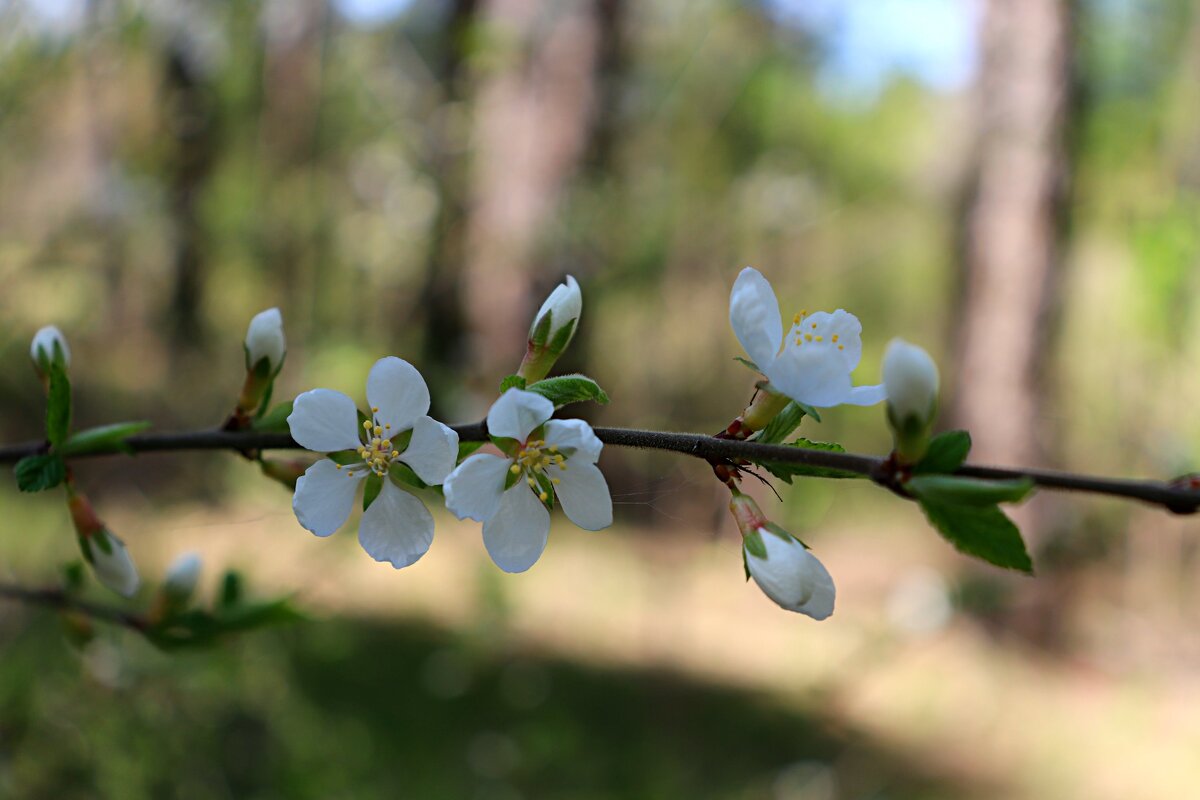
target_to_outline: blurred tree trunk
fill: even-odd
[[[593,97],[598,48],[598,25],[588,3],[541,0],[492,0],[482,9],[489,50],[476,104],[476,135],[464,271],[465,299],[472,363],[478,365],[474,377],[477,387],[493,392],[495,379],[517,368],[534,307],[535,265],[539,236],[552,220],[559,193],[584,156]]]
[[[1056,305],[1061,254],[1066,222],[1068,163],[1065,142],[1072,73],[1068,32],[1069,0],[992,0],[986,4],[981,40],[982,58],[978,101],[981,126],[963,226],[963,296],[958,323],[957,385],[951,412],[957,424],[969,428],[975,443],[971,458],[988,463],[1027,465],[1041,462],[1048,451],[1048,430],[1040,423],[1047,387],[1041,378],[1046,355],[1050,352],[1050,313]]]

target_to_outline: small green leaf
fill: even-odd
[[[904,486],[917,498],[955,505],[986,506],[1004,502],[1021,502],[1034,488],[1034,482],[1028,478],[996,481],[948,475],[915,475]]]
[[[458,453],[457,462],[460,462],[474,453],[483,446],[487,442],[481,441],[460,441],[458,449]]]
[[[530,341],[534,348],[539,349],[544,348],[550,332],[552,317],[552,312],[547,311],[537,322],[535,327],[530,337]]]
[[[228,570],[223,574],[218,599],[218,606],[224,608],[230,608],[240,603],[243,595],[243,580],[241,574],[234,570]]]
[[[362,505],[364,511],[366,511],[382,490],[382,478],[377,474],[373,472],[366,477]]]
[[[832,468],[806,465],[797,463],[774,461],[762,461],[757,463],[782,480],[790,484],[795,476],[846,479],[861,478],[865,476],[854,472]],[[804,438],[800,438],[788,445],[798,448],[828,452],[845,452],[844,447],[836,443],[815,442]]]
[[[65,479],[66,473],[65,463],[59,455],[50,453],[25,457],[16,463],[14,470],[18,487],[22,492],[33,492],[46,490],[57,486]]]
[[[149,421],[115,423],[91,428],[72,434],[58,450],[63,456],[70,456],[100,452],[117,451],[129,453],[133,452],[125,443],[125,439],[147,429],[152,425]]]
[[[65,441],[69,430],[71,415],[71,400],[69,379],[61,363],[54,362],[50,364],[49,379],[49,386],[46,417],[46,435],[52,446],[58,446]]]
[[[966,459],[971,447],[971,438],[966,430],[955,430],[939,434],[931,439],[926,454],[913,469],[914,474],[924,474],[935,473],[948,474],[954,472]]]
[[[594,401],[601,404],[606,404],[610,401],[608,396],[595,381],[585,376],[576,374],[545,379],[528,386],[528,390],[540,394],[550,400],[557,409],[572,403],[587,401]]]
[[[772,444],[783,442],[800,424],[806,412],[800,405],[792,401],[764,427],[754,439],[755,442]]]
[[[919,497],[918,502],[930,523],[960,552],[983,560],[997,566],[1032,574],[1033,565],[1019,531],[1013,522],[995,505],[975,506],[957,505]]]
[[[524,390],[526,387],[526,382],[525,378],[517,374],[507,375],[501,382],[498,393],[503,394],[512,388]]]
[[[288,401],[274,405],[271,409],[253,421],[251,427],[257,431],[286,433],[290,431],[287,419],[293,411],[293,401]]]
[[[761,372],[756,363],[746,358],[739,356],[735,356],[734,360],[754,371],[761,373]]]

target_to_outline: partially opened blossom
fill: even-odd
[[[546,299],[538,311],[530,328],[526,353],[517,373],[529,383],[533,383],[545,377],[569,344],[575,333],[582,310],[582,296],[580,288],[574,277],[568,275],[565,282],[557,286]]]
[[[606,481],[596,464],[603,446],[588,424],[580,420],[552,420],[553,402],[538,394],[513,388],[509,390],[494,403],[487,416],[488,433],[506,447],[506,456],[479,453],[469,457],[452,472],[443,485],[447,508],[461,519],[469,518],[483,522],[483,541],[493,561],[506,572],[523,572],[536,563],[547,543],[550,521],[547,505],[556,499],[569,519],[585,530],[599,530],[612,524],[612,501]]]
[[[425,484],[439,485],[451,471],[457,457],[458,433],[427,416],[430,398],[425,381],[411,364],[393,356],[376,361],[368,376],[366,391],[372,414],[360,425],[354,401],[343,393],[327,389],[314,389],[296,397],[288,422],[293,439],[311,451],[342,454],[341,464],[327,458],[315,462],[297,481],[292,506],[301,525],[317,536],[329,536],[344,524],[353,508],[359,484],[373,474],[382,480],[380,493],[364,512],[359,529],[359,544],[377,561],[387,561],[398,569],[416,562],[429,548],[433,535],[433,518],[423,502],[398,485],[391,477],[393,468],[405,463]]]
[[[807,615],[817,620],[827,619],[833,612],[836,596],[833,580],[824,566],[805,545],[785,530],[767,519],[750,496],[736,493],[729,504],[743,537],[743,554],[747,571],[764,593],[782,608]]]
[[[833,313],[800,311],[793,316],[788,327],[784,329],[778,301],[769,283],[757,270],[748,267],[742,270],[735,282],[730,299],[730,321],[738,340],[775,391],[801,403],[816,407],[830,407],[842,404],[873,405],[886,399],[883,385],[853,386],[850,375],[861,359],[861,325],[854,315],[840,308]]]
[[[893,431],[896,455],[906,462],[915,462],[925,454],[928,446],[929,432],[936,414],[939,384],[939,376],[936,364],[924,349],[898,338],[892,340],[886,348],[883,363],[883,377],[887,395],[887,418]]]

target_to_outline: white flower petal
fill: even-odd
[[[790,338],[779,357],[764,372],[774,389],[796,401],[817,407],[829,407],[838,405],[846,401],[851,391],[851,380],[844,363],[835,350],[827,347],[813,346],[809,342],[798,347]]]
[[[248,356],[248,367],[252,369],[261,359],[267,358],[272,373],[277,372],[281,366],[286,350],[286,342],[283,331],[283,323],[281,313],[278,308],[271,308],[256,314],[249,323],[245,340]]]
[[[136,567],[122,540],[106,529],[96,533],[93,538],[106,535],[110,550],[106,553],[97,541],[90,541],[90,551],[93,557],[92,568],[98,580],[109,589],[126,598],[132,597],[139,589],[140,579]]]
[[[201,556],[193,551],[179,555],[171,564],[166,571],[163,584],[164,591],[171,597],[180,601],[188,599],[194,591],[199,579],[203,564]]]
[[[612,524],[613,514],[612,499],[605,479],[598,466],[572,458],[566,462],[567,469],[549,468],[547,474],[560,480],[555,486],[555,493],[564,512],[570,520],[581,528],[592,531],[604,529]]]
[[[571,463],[584,462],[596,463],[604,445],[595,435],[590,425],[582,420],[570,419],[568,420],[550,420],[545,425],[545,442],[547,446],[555,446],[560,449],[569,448],[576,451]]]
[[[852,387],[848,396],[843,402],[848,405],[867,406],[874,405],[884,401],[887,397],[885,386],[881,384],[879,385],[870,385],[856,386]]]
[[[63,366],[69,367],[71,358],[70,351],[65,338],[62,333],[56,326],[51,325],[43,327],[36,332],[31,343],[31,358],[35,364],[40,364],[43,356],[47,364],[54,360],[55,344],[60,347],[63,357]]]
[[[292,412],[287,419],[292,437],[302,446],[312,451],[325,453],[359,448],[357,409],[353,400],[343,393],[327,389],[314,389],[301,394],[295,399]]]
[[[573,320],[578,321],[581,311],[582,301],[580,288],[573,276],[567,275],[565,283],[557,286],[546,299],[535,316],[533,325],[530,330],[531,336],[544,315],[548,312],[552,312],[551,327],[547,339],[552,340],[557,332]]]
[[[415,367],[400,358],[390,356],[378,360],[369,372],[367,383],[367,398],[371,407],[380,409],[374,414],[380,425],[391,425],[389,432],[393,436],[412,427],[415,420],[427,413],[430,405],[430,395],[425,381]]]
[[[440,485],[454,468],[458,453],[459,435],[447,426],[427,416],[418,417],[413,426],[413,436],[407,448],[400,456],[400,460],[408,464],[422,481],[431,485]]]
[[[554,407],[551,401],[539,394],[510,387],[491,407],[487,416],[488,433],[493,436],[512,438],[524,443],[533,430],[544,423],[553,415]]]
[[[763,559],[746,551],[746,563],[752,577],[766,595],[783,608],[805,614],[818,620],[826,619],[833,612],[836,592],[832,579],[822,563],[802,544],[793,538],[783,539],[764,529],[758,532],[767,551],[767,558]]]
[[[303,476],[298,479],[293,500],[293,508],[299,522],[303,527],[319,537],[329,536],[342,526],[352,511],[358,485],[367,472],[361,468],[353,475],[328,459],[321,459],[308,468]]]
[[[537,561],[546,546],[550,524],[549,512],[528,487],[522,482],[505,492],[497,512],[483,525],[483,539],[489,554],[498,567],[507,572],[514,573],[526,571]]]
[[[397,569],[412,565],[428,551],[434,535],[434,520],[426,506],[417,498],[393,484],[390,479],[385,479],[380,493],[364,513],[360,525],[358,537],[362,548],[376,561],[391,563]]]
[[[738,275],[730,295],[730,321],[736,336],[747,353],[762,371],[775,359],[782,341],[782,323],[778,302],[769,282],[755,269],[747,267]]]
[[[486,521],[497,513],[504,491],[504,484],[512,462],[508,459],[491,454],[477,453],[467,458],[445,478],[443,489],[447,509],[461,519],[471,518],[477,521]]]
[[[936,364],[924,349],[896,337],[889,343],[885,351],[882,373],[888,400],[897,418],[903,420],[914,415],[924,422],[930,415],[937,398],[939,386],[939,376]]]
[[[856,316],[841,308],[832,313],[824,312],[815,312],[801,319],[798,325],[793,328],[790,335],[793,341],[797,335],[811,336],[812,340],[805,339],[804,348],[821,347],[831,349],[843,361],[847,373],[853,371],[860,362],[862,350],[861,337],[862,326]]]

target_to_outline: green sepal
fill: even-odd
[[[966,459],[971,448],[971,436],[966,430],[954,430],[941,433],[933,437],[924,456],[913,468],[913,474],[924,474],[935,473],[948,474],[954,472]]]
[[[499,437],[489,435],[490,441],[507,456],[511,457],[515,457],[523,444],[516,439],[509,437]]]
[[[798,537],[783,528],[774,522],[768,520],[764,526],[767,530],[786,542],[794,540],[800,543],[806,548],[810,549],[806,543]]]
[[[255,431],[287,433],[291,432],[287,420],[293,409],[293,401],[288,401],[277,404],[261,415],[253,420],[251,426]],[[266,403],[264,398],[264,408]]]
[[[106,529],[102,529],[89,537],[89,541],[94,542],[105,555],[112,555],[113,551],[113,546],[109,533]]]
[[[372,418],[368,416],[360,409],[356,409],[357,415],[359,440],[365,443],[371,438],[364,427],[364,423],[372,422]]]
[[[413,429],[410,428],[390,438],[393,451],[402,452],[406,450],[410,444],[413,436]]]
[[[996,566],[1033,574],[1033,565],[1018,528],[997,505],[956,505],[926,498],[918,498],[918,504],[933,527],[960,552],[983,560]]]
[[[546,494],[546,499],[542,500],[539,496],[538,500],[544,504],[548,510],[553,511],[556,499],[553,483],[547,475],[542,472],[535,472],[534,475],[535,480],[541,492]]]
[[[864,476],[854,472],[832,468],[813,466],[790,462],[770,461],[756,462],[778,478],[790,484],[794,476],[842,479],[864,478]],[[802,437],[786,445],[803,449],[843,453],[847,451],[838,443],[815,442]]]
[[[569,344],[574,334],[577,324],[577,319],[572,319],[555,333],[554,337],[549,344],[548,351],[556,357],[564,351]]]
[[[529,385],[528,390],[537,393],[550,400],[557,409],[575,402],[594,401],[600,404],[607,404],[610,398],[595,381],[583,375],[575,374],[545,379]]]
[[[756,442],[770,444],[781,443],[798,427],[807,412],[801,405],[791,400],[752,440]]]
[[[750,533],[743,536],[744,552],[763,560],[767,560],[768,556],[766,547],[763,541],[759,530],[755,530]]]
[[[905,488],[918,498],[953,505],[986,506],[1004,502],[1015,503],[1025,499],[1035,487],[1034,482],[1028,478],[994,481],[948,475],[932,474],[914,476],[905,483]]]
[[[58,450],[63,456],[71,456],[101,452],[116,451],[132,454],[133,450],[125,443],[125,439],[152,427],[149,421],[115,423],[91,428],[70,435]]]
[[[457,464],[459,463],[474,453],[486,443],[482,441],[460,441],[458,448]]]
[[[342,466],[348,466],[363,463],[363,459],[356,450],[345,450],[327,454],[327,457],[335,463]]]
[[[503,394],[512,388],[516,388],[522,390],[526,389],[526,382],[525,378],[517,374],[511,374],[502,379],[499,388],[499,393]]]
[[[46,436],[52,446],[60,446],[66,439],[69,431],[71,415],[70,381],[61,363],[56,361],[50,364],[48,395],[46,415]]]
[[[735,356],[733,360],[734,360],[754,371],[761,374],[761,371],[755,362],[744,357],[739,356]]]
[[[552,317],[552,312],[548,310],[536,323],[534,329],[530,335],[530,343],[534,349],[542,349],[546,343],[550,333]]]
[[[746,549],[742,548],[741,552],[743,563],[745,578],[748,581],[753,577],[749,569]]]
[[[395,461],[390,464],[389,469],[389,474],[391,478],[398,482],[412,487],[417,489],[441,488],[439,487],[431,487],[421,479],[409,465],[399,461]]]
[[[523,479],[523,474],[521,470],[513,471],[510,467],[506,473],[505,476],[504,490],[506,491],[516,485],[516,483]]]
[[[365,512],[378,496],[382,489],[382,477],[372,471],[366,478],[364,482],[364,490],[362,506]]]
[[[24,457],[13,467],[18,487],[23,492],[34,492],[47,490],[55,487],[62,483],[66,476],[66,466],[61,456],[53,453],[48,453]]]

